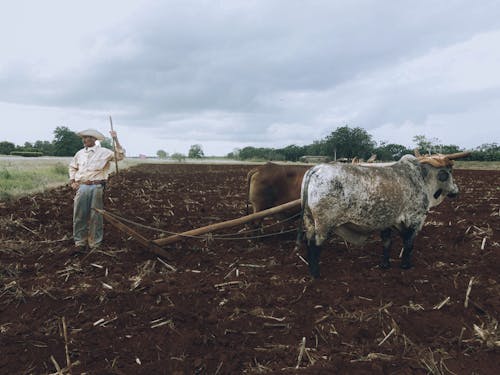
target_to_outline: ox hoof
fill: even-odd
[[[379,264],[379,268],[382,269],[390,269],[391,267],[391,265],[389,261],[383,261]]]
[[[411,262],[402,262],[400,266],[401,269],[406,269],[404,270],[412,268],[413,266]]]

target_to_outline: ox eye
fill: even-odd
[[[449,176],[449,173],[443,170],[440,170],[438,173],[438,177],[439,181],[445,182],[444,181],[448,180]]]

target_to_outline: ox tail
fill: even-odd
[[[314,169],[309,169],[305,174],[303,180],[301,192],[301,206],[300,217],[297,231],[296,246],[297,248],[303,242],[304,232],[303,234],[304,211],[308,203],[307,198],[308,200],[308,188],[311,177],[314,173]]]
[[[247,175],[247,191],[246,210],[246,214],[248,215],[250,214],[249,210],[250,200],[250,194],[251,180],[253,176],[258,170],[259,169],[255,168],[251,170],[250,170]]]

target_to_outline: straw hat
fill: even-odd
[[[90,136],[95,138],[100,141],[104,140],[105,138],[105,136],[101,133],[98,131],[94,129],[87,129],[76,133],[76,134],[81,137]]]

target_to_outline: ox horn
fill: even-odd
[[[466,152],[462,152],[450,154],[444,155],[447,158],[451,160],[462,158],[469,156],[472,153],[469,151],[464,151]]]
[[[414,151],[415,157],[420,158],[421,156],[420,152],[419,152],[418,148],[415,148]]]

